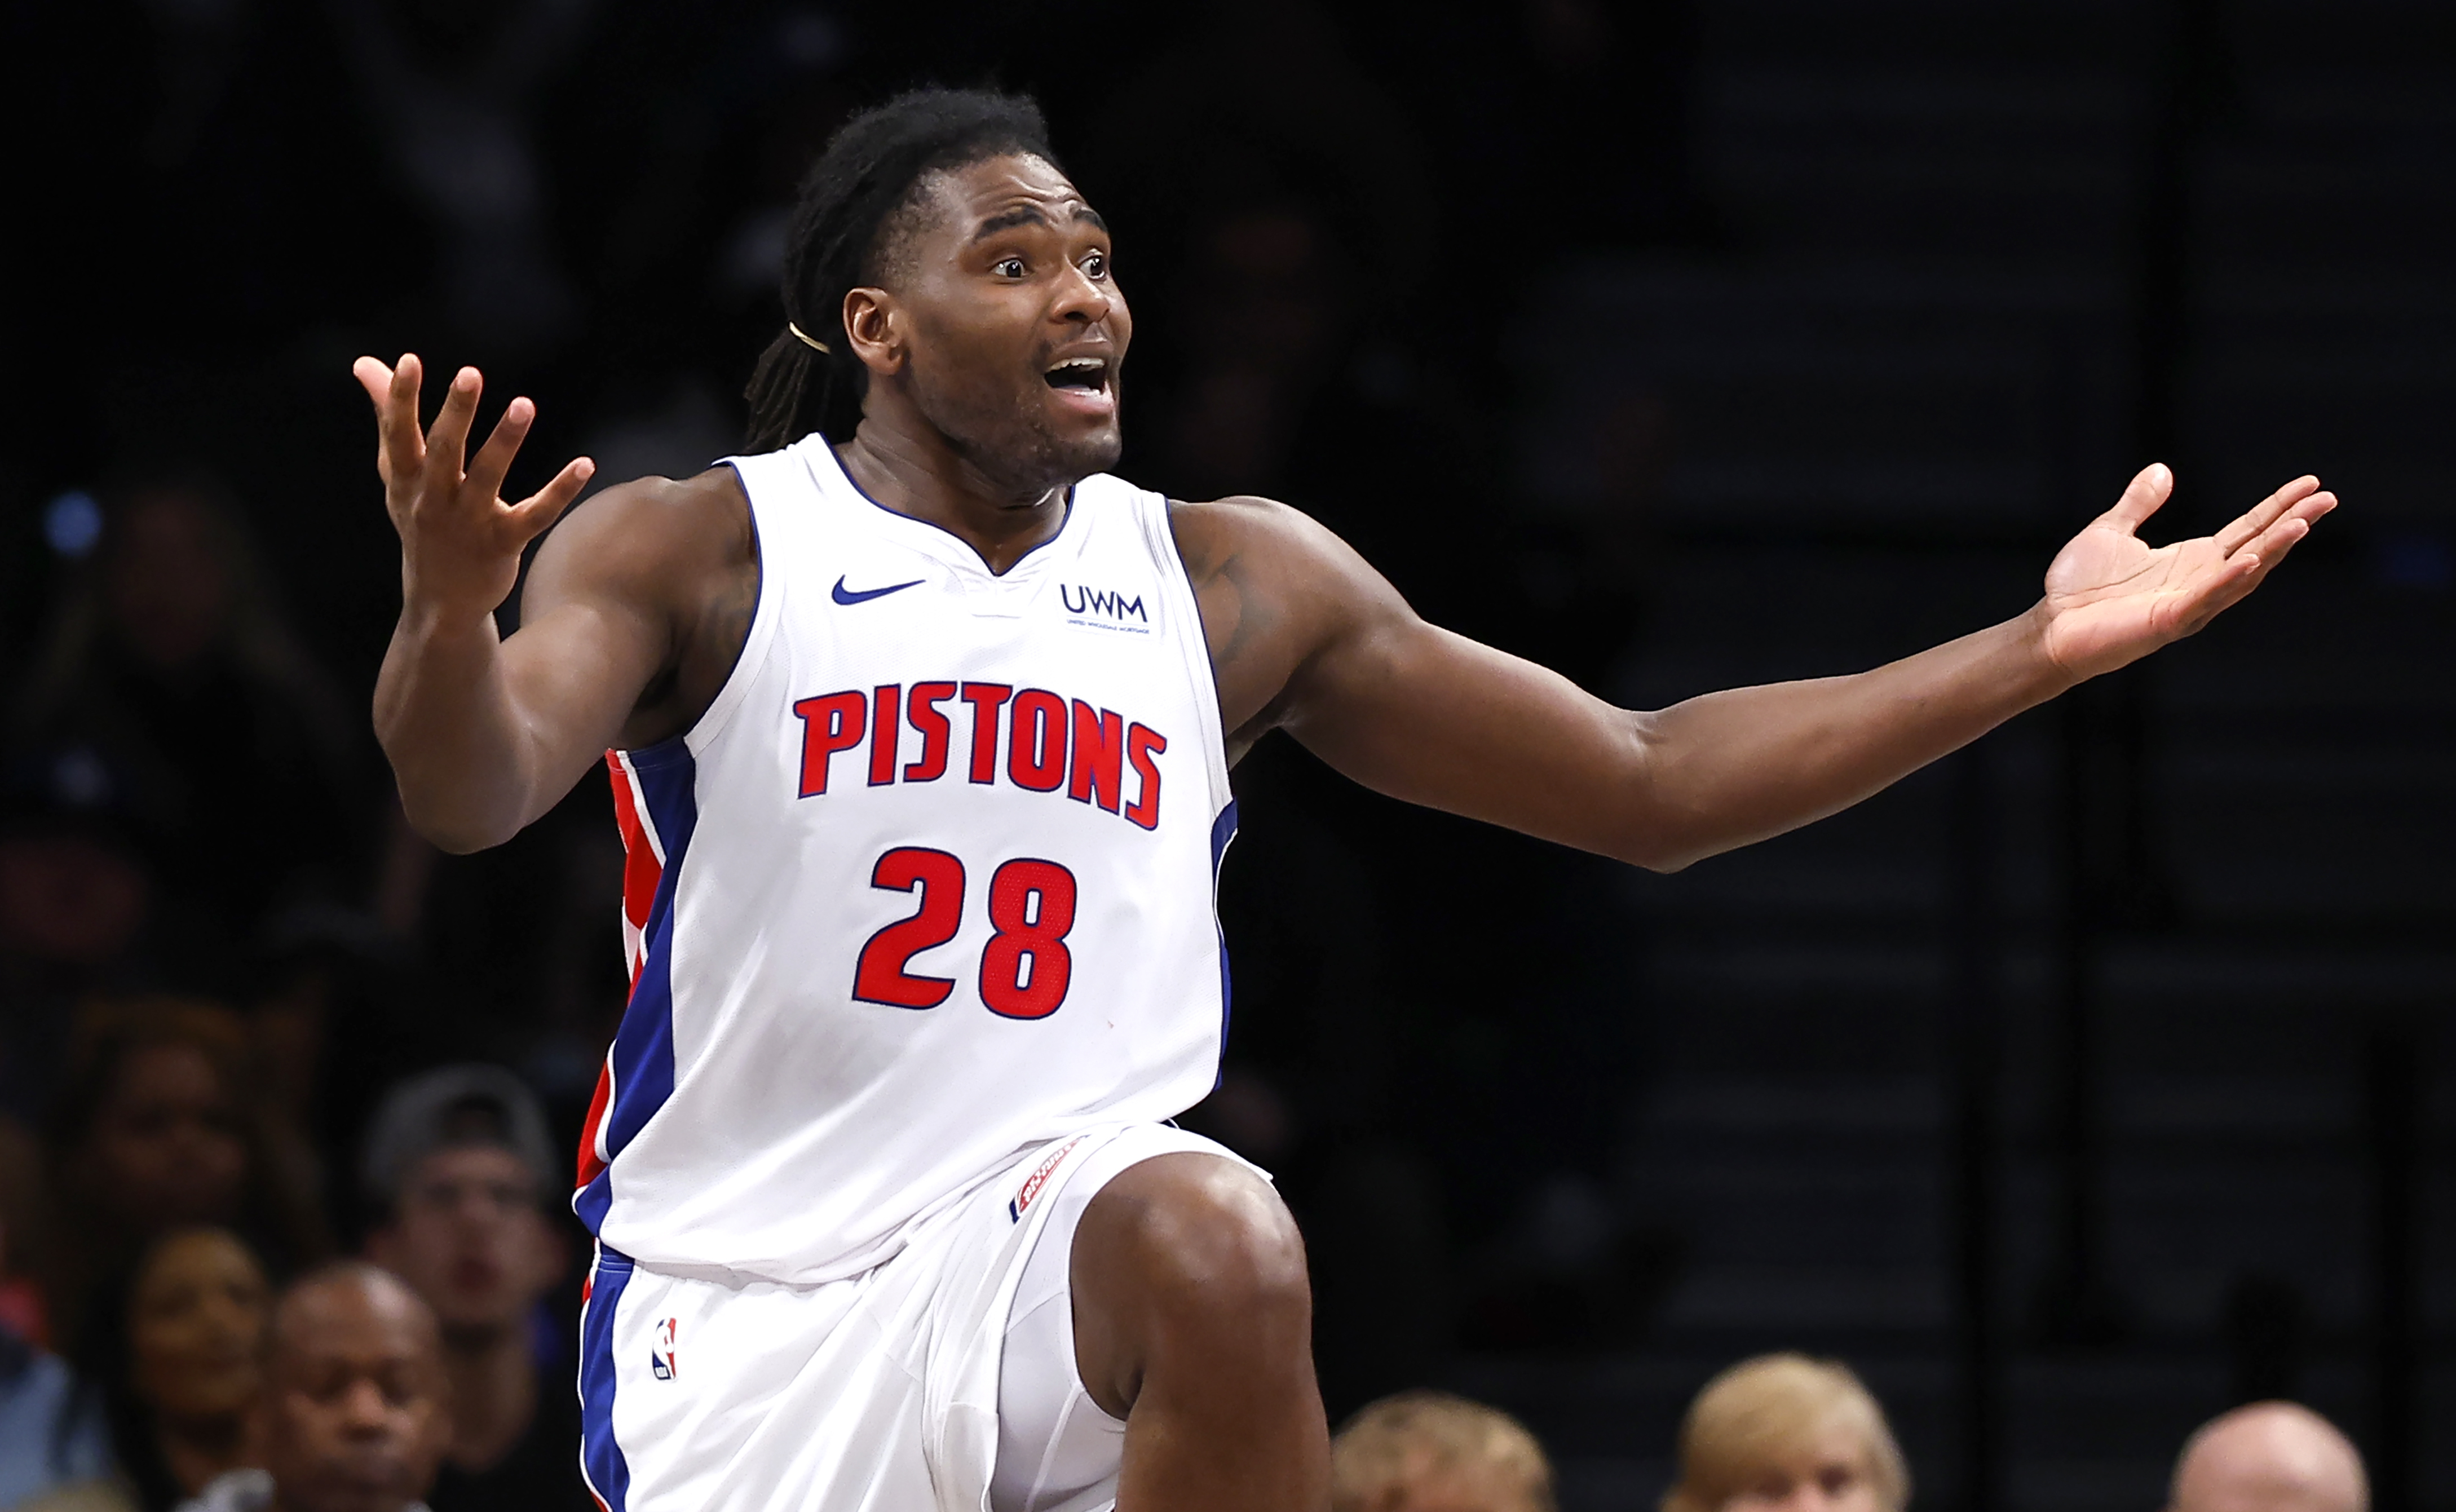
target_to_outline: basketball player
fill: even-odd
[[[1424,623],[1369,565],[1302,514],[1259,498],[1174,502],[1112,477],[1131,323],[1102,221],[1056,164],[1035,106],[1012,97],[935,91],[902,97],[845,126],[806,181],[788,234],[782,331],[754,376],[749,453],[687,480],[643,480],[605,490],[542,545],[510,638],[491,616],[516,584],[522,553],[587,481],[584,459],[515,505],[498,492],[535,411],[522,397],[469,457],[481,377],[461,368],[423,435],[419,359],[356,366],[379,411],[387,504],[403,544],[403,606],[375,709],[410,821],[456,852],[500,844],[547,809],[606,751],[629,858],[624,914],[635,985],[590,1115],[576,1206],[600,1241],[583,1324],[583,1470],[612,1510],[1083,1512],[1326,1507],[1327,1456],[1300,1237],[1264,1178],[1222,1149],[1165,1124],[1213,1085],[1228,1001],[1213,889],[1235,821],[1228,769],[1273,728],[1378,790],[1666,871],[1835,812],[2060,691],[2192,632],[2249,591],[2335,502],[2311,478],[2289,483],[2216,536],[2151,549],[2134,537],[2171,487],[2154,465],[2054,561],[2039,603],[2009,622],[1866,674],[1714,694],[1651,713],[1611,708],[1557,675]],[[1489,314],[1490,285],[1464,281],[1462,307]]]

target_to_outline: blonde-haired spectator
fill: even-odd
[[[1678,1480],[1661,1502],[1662,1512],[1903,1512],[1911,1493],[1909,1470],[1879,1405],[1855,1375],[1842,1363],[1788,1353],[1754,1358],[1724,1370],[1697,1396],[1684,1420],[1678,1445]]]
[[[1538,1441],[1520,1422],[1502,1411],[1447,1393],[1419,1390],[1398,1394],[1367,1405],[1342,1428],[1332,1442],[1332,1512],[1554,1512],[1556,1504],[1551,1468]]]

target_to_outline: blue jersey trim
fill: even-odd
[[[606,1512],[625,1512],[629,1476],[626,1459],[613,1433],[612,1414],[618,1376],[613,1345],[618,1304],[634,1268],[628,1257],[601,1245],[586,1300],[583,1304],[579,1385],[583,1422],[580,1467],[587,1486]]]
[[[1214,820],[1210,837],[1215,894],[1214,908],[1215,927],[1219,938],[1219,953],[1221,1013],[1219,1040],[1220,1065],[1215,1075],[1215,1091],[1224,1077],[1224,1061],[1228,1039],[1233,996],[1229,954],[1224,930],[1218,914],[1218,897],[1219,879],[1226,850],[1235,838],[1238,827],[1238,806],[1233,798]]]
[[[759,510],[747,481],[732,459],[724,463],[732,473],[745,500],[753,543],[755,575],[752,615],[746,627],[744,641],[710,704],[711,709],[723,702],[724,694],[740,669],[742,661],[748,653],[758,623],[758,611],[764,605],[766,583],[769,569],[764,535],[760,528]]]

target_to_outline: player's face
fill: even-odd
[[[1119,374],[1132,331],[1131,316],[1112,275],[1109,230],[1062,174],[1036,157],[1011,154],[937,176],[931,188],[936,198],[915,237],[898,296],[911,317],[909,389],[923,416],[974,465],[1020,487],[1044,489],[1113,467],[1121,450]]]

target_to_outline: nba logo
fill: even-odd
[[[668,1318],[658,1324],[656,1343],[651,1358],[652,1373],[658,1380],[669,1380],[675,1377],[675,1344],[678,1319]]]

